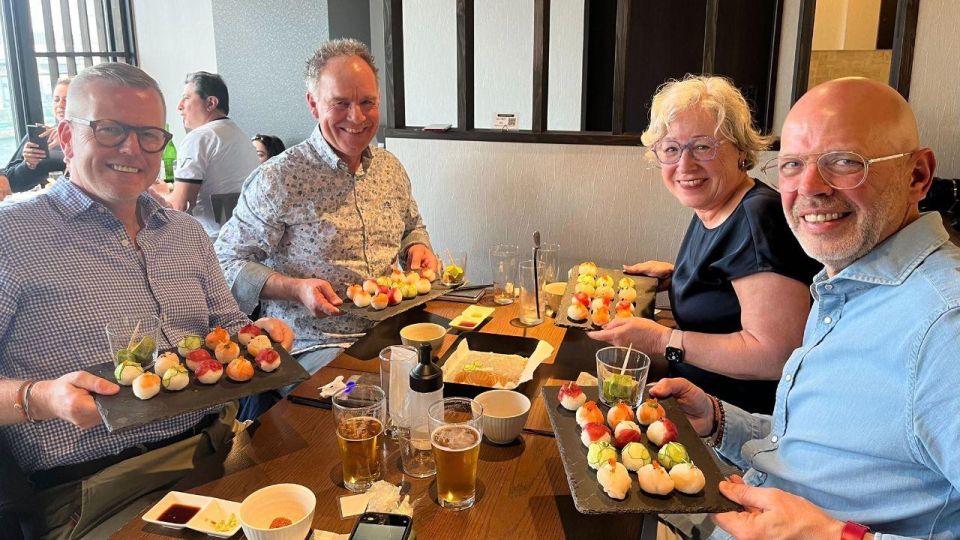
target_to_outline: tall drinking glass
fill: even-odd
[[[490,249],[494,301],[496,304],[505,305],[512,304],[514,300],[514,291],[516,286],[519,258],[519,247],[515,245],[499,244]]]
[[[527,260],[520,263],[519,267],[520,277],[520,322],[529,326],[534,326],[540,324],[544,321],[546,299],[542,289],[545,282],[544,269],[545,267],[542,260],[536,260],[536,273],[533,260]]]
[[[353,387],[345,389],[335,394],[332,400],[345,487],[350,491],[359,492],[365,491],[377,480],[381,478],[380,443],[384,427],[386,403],[384,391],[376,385],[358,384]]]
[[[405,397],[409,389],[409,378],[410,370],[416,366],[418,359],[418,353],[414,347],[405,345],[393,345],[383,348],[379,354],[380,362],[380,374],[381,382],[380,386],[384,391],[387,402],[387,434],[395,438],[397,429],[406,427],[403,411]]]
[[[621,400],[631,407],[639,406],[642,394],[642,390],[646,383],[651,361],[649,357],[644,353],[632,348],[610,346],[601,349],[596,352],[598,387],[601,402],[609,406],[614,405]]]
[[[470,507],[475,503],[477,470],[482,430],[483,407],[476,401],[465,398],[447,398],[433,404],[429,409],[429,424],[436,469],[438,502],[442,507],[460,511]]]
[[[547,283],[558,281],[559,277],[559,244],[553,243],[542,243],[539,249],[537,257],[544,263],[544,282]]]

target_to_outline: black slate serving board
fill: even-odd
[[[646,494],[640,490],[635,472],[630,472],[633,484],[626,498],[621,501],[610,498],[603,490],[596,478],[596,472],[587,465],[587,448],[580,442],[581,430],[576,422],[574,411],[569,411],[561,406],[558,399],[559,386],[544,386],[542,392],[548,414],[555,433],[558,447],[576,509],[585,514],[624,513],[653,513],[660,514],[683,513],[711,513],[741,510],[741,507],[719,493],[718,485],[723,477],[708,449],[693,429],[673,398],[660,401],[668,418],[676,424],[679,432],[678,441],[685,446],[693,461],[704,473],[707,485],[700,494],[688,495],[675,491],[669,495],[661,497]],[[595,400],[605,416],[609,408],[598,401],[596,387],[581,387],[588,400]],[[644,434],[643,441],[655,460],[658,448],[647,440]]]
[[[160,393],[149,400],[141,400],[134,395],[131,387],[122,386],[116,395],[94,395],[98,409],[109,432],[113,432],[141,426],[157,421],[224,403],[247,396],[279,388],[309,379],[309,375],[296,359],[292,358],[284,348],[275,346],[281,357],[280,367],[270,374],[255,368],[254,378],[245,382],[233,382],[224,373],[218,383],[209,385],[199,383],[191,371],[189,385],[181,391],[172,392],[161,388]],[[85,368],[84,370],[115,383],[114,372],[115,366],[113,361]]]
[[[652,319],[654,314],[654,305],[657,292],[658,281],[654,278],[644,276],[628,275],[621,270],[598,268],[597,275],[609,275],[613,278],[614,284],[613,289],[617,291],[617,284],[622,277],[630,277],[636,281],[635,287],[638,294],[634,302],[634,315]],[[590,329],[595,329],[589,319],[579,322],[571,320],[567,317],[567,312],[577,284],[576,266],[568,281],[555,318],[555,324],[560,327]],[[617,301],[616,296],[611,302],[611,318],[615,317],[615,308]]]
[[[342,295],[343,303],[340,307],[342,312],[368,320],[377,322],[382,321],[441,296],[456,288],[445,286],[439,280],[434,282],[431,289],[428,293],[409,299],[402,300],[399,304],[393,306],[389,306],[382,310],[376,310],[372,307],[358,308],[347,298],[344,290]]]

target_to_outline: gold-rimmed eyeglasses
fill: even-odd
[[[797,190],[808,163],[814,159],[823,181],[834,189],[847,190],[856,188],[863,184],[871,164],[897,159],[912,155],[913,151],[888,155],[869,159],[856,152],[850,151],[829,151],[825,152],[794,155],[781,155],[766,162],[761,169],[767,179],[776,184],[781,192],[792,192]]]

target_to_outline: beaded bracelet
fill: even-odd
[[[29,420],[24,403],[24,389],[31,384],[31,381],[23,381],[16,392],[15,401],[13,405],[16,410],[18,410],[25,420]]]
[[[712,428],[709,434],[707,434],[705,438],[712,438],[711,444],[715,449],[721,445],[724,430],[725,418],[725,412],[721,401],[714,396],[707,394],[707,396],[711,401],[714,412]]]
[[[26,388],[23,401],[24,405],[24,411],[26,419],[31,423],[37,423],[38,421],[34,419],[31,413],[30,404],[30,394],[32,389],[36,382],[37,381],[30,381]]]

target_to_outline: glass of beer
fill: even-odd
[[[477,470],[482,430],[483,407],[478,402],[465,398],[446,398],[431,405],[429,409],[429,425],[436,468],[437,490],[439,504],[446,509],[461,510],[471,507],[475,502]]]
[[[381,459],[380,444],[385,422],[386,402],[385,395],[382,389],[374,385],[358,384],[336,393],[332,399],[345,488],[354,492],[364,492],[376,481],[381,478]]]

